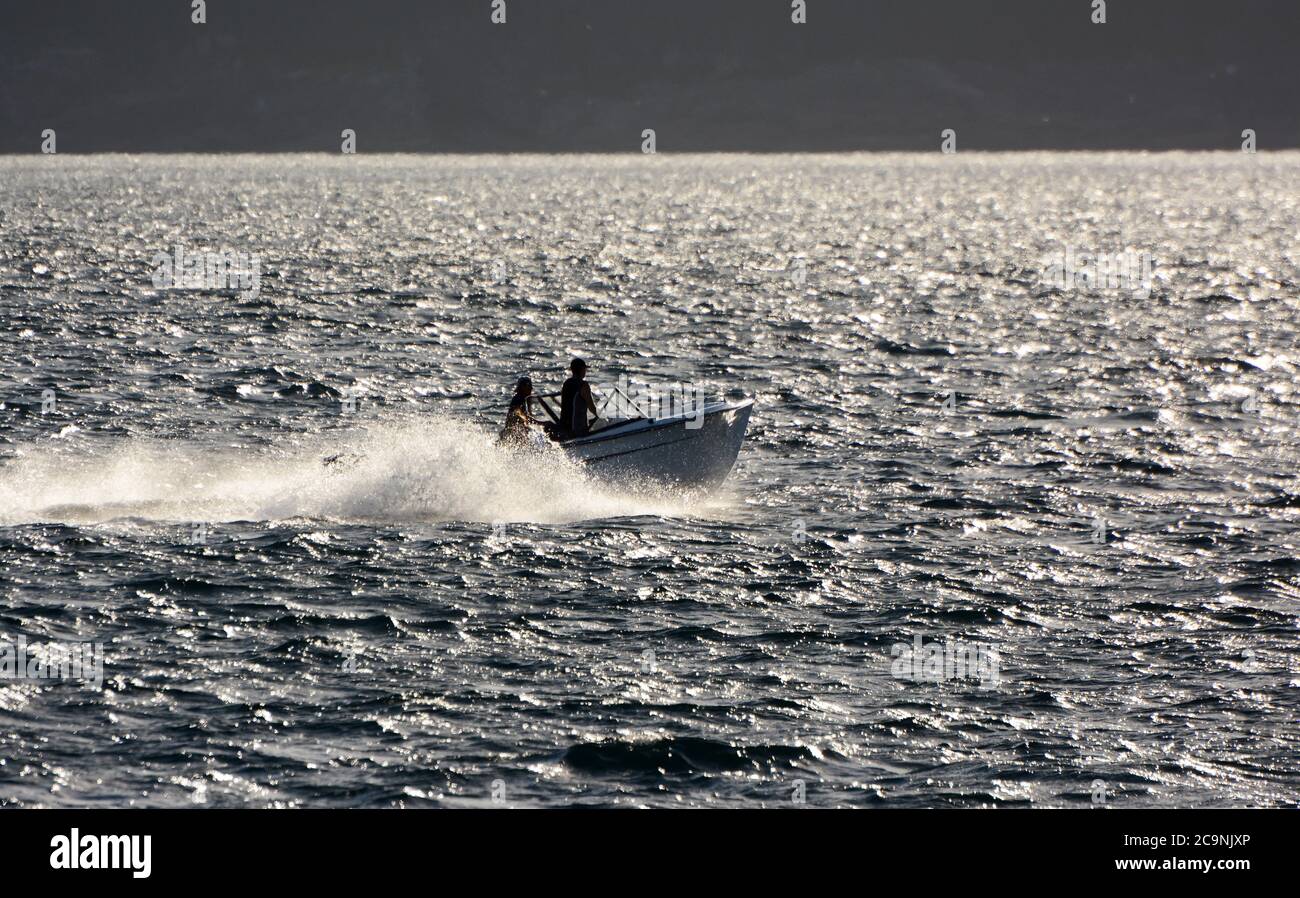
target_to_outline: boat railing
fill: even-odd
[[[597,420],[608,421],[607,427],[616,423],[621,424],[652,417],[643,410],[637,402],[618,387],[613,387],[610,391],[602,396],[597,404]],[[559,392],[544,394],[533,394],[528,397],[530,412],[535,418],[540,416],[531,410],[538,407],[557,428],[564,428],[560,415],[560,402],[563,395]],[[613,419],[606,418],[605,414],[610,402],[620,397],[636,413]],[[593,428],[590,432],[595,432],[604,428]]]
[[[706,401],[698,394],[688,397],[686,389],[664,391],[643,397],[615,385],[597,394],[597,420],[608,422],[604,427],[593,428],[593,432],[615,425],[643,419],[652,421],[682,415],[692,415],[702,408]],[[560,412],[561,392],[544,394],[533,394],[528,399],[531,413],[534,403],[557,428],[563,429]],[[612,402],[615,407],[615,417],[611,418],[605,416]],[[533,417],[541,417],[534,412]],[[648,399],[649,405],[643,404]]]
[[[602,402],[598,404],[597,413],[603,417],[604,413],[610,402],[616,399],[620,399],[627,403],[627,407],[636,410],[637,415],[629,415],[624,419],[653,418],[638,402],[619,387],[615,386],[605,395]]]

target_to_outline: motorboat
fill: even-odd
[[[591,422],[589,432],[580,436],[568,436],[561,430],[559,393],[529,396],[529,414],[537,419],[551,422],[547,429],[561,449],[601,479],[625,485],[657,486],[662,485],[703,489],[715,488],[725,480],[738,457],[753,405],[753,399],[669,403],[666,408],[640,402],[615,387],[598,408],[600,414]],[[613,403],[618,412],[606,418],[605,411]]]

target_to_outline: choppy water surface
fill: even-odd
[[[104,689],[37,681],[0,681],[0,798],[8,805],[789,805],[799,788],[813,806],[1090,805],[1098,786],[1112,806],[1300,804],[1297,639],[1300,574],[1296,335],[1300,296],[1300,154],[596,158],[62,157],[0,159],[0,637],[105,643]],[[523,371],[553,389],[573,353],[589,357],[597,385],[625,373],[756,396],[752,429],[728,489],[710,498],[623,492],[589,483],[561,462],[501,454],[489,439],[510,382]],[[154,289],[153,258],[174,248],[260,255],[260,294]],[[1152,253],[1152,291],[1057,289],[1043,280],[1041,256],[1076,251]],[[895,646],[919,640],[977,654],[981,675],[910,678],[892,667]],[[319,459],[340,451],[361,460],[326,470]]]

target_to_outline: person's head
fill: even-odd
[[[569,368],[574,377],[581,379],[586,376],[587,366],[583,359],[574,357],[570,363]]]
[[[517,380],[515,388],[515,395],[527,396],[532,394],[533,388],[531,379],[524,375]]]

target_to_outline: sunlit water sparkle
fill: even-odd
[[[106,688],[0,680],[0,800],[9,805],[491,805],[495,791],[509,805],[787,806],[801,780],[810,806],[1087,806],[1100,779],[1110,805],[1298,805],[1300,575],[1296,326],[1300,300],[1300,153],[1279,154],[589,157],[0,157],[0,639],[104,641]],[[589,358],[597,385],[626,373],[754,395],[757,408],[733,480],[712,498],[628,491],[592,483],[561,459],[507,455],[490,441],[511,381],[522,372],[555,389],[569,355]],[[1039,258],[1068,246],[1092,252],[1149,251],[1157,261],[1151,295],[1055,290],[1043,282]],[[175,247],[260,254],[261,294],[154,290],[151,259]],[[990,647],[1000,658],[999,682],[914,682],[891,675],[891,650],[918,637]],[[342,451],[360,460],[328,470],[319,459]]]

